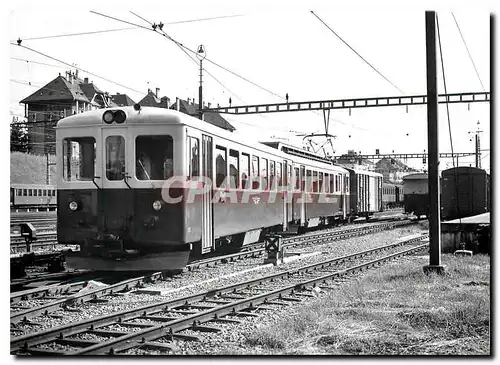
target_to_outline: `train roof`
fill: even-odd
[[[441,174],[444,175],[454,174],[456,172],[460,174],[462,173],[469,174],[473,174],[484,175],[484,174],[488,175],[488,173],[483,169],[474,167],[460,166],[461,167],[456,167],[447,169],[442,171]]]
[[[417,180],[428,179],[428,174],[426,173],[413,173],[415,174],[411,174],[403,176],[403,180]]]
[[[10,187],[15,188],[33,188],[52,189],[57,189],[57,185],[36,184],[26,184],[16,183],[12,183],[11,182]]]
[[[344,167],[342,168],[346,169],[346,170],[354,172],[356,174],[366,175],[374,177],[382,177],[384,176],[380,173],[372,171],[366,170],[356,169]]]
[[[138,112],[131,106],[125,107],[117,107],[94,110],[70,116],[60,120],[57,124],[57,129],[106,126],[108,128],[119,128],[129,126],[160,125],[183,125],[210,133],[220,138],[247,146],[265,153],[268,153],[286,159],[291,159],[295,162],[319,168],[327,168],[336,171],[347,172],[344,168],[332,164],[326,161],[312,160],[296,156],[292,157],[283,151],[261,143],[256,140],[250,140],[243,135],[237,132],[231,132],[210,124],[201,120],[175,110],[153,107],[142,107]],[[125,122],[121,124],[104,124],[102,117],[104,113],[109,110],[121,110],[125,112],[126,116]]]

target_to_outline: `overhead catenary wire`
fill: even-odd
[[[63,61],[59,59],[46,54],[42,52],[20,44],[11,43],[11,45],[21,47],[28,50],[41,55],[48,58],[66,65],[72,68],[74,68],[83,72],[111,83],[124,88],[135,92],[142,95],[146,95],[145,93],[129,87],[109,79],[89,71],[76,66],[65,61]]]
[[[453,12],[452,11],[452,15],[461,37],[465,47],[469,56],[470,61],[471,61],[482,88],[483,90],[484,92],[485,90],[485,88],[480,77],[477,69],[473,59],[466,42],[464,37],[462,33],[457,20]]]
[[[286,100],[286,98],[266,88],[261,86],[245,77],[240,75],[233,71],[223,66],[212,60],[207,57],[203,60],[212,64],[253,85],[258,88],[284,100]],[[145,27],[141,25],[127,21],[114,17],[94,11],[89,11],[92,13],[115,20],[121,22],[139,27],[150,31],[157,32],[156,29]],[[191,49],[180,42],[169,36],[165,35],[166,38],[175,43],[183,48],[187,51],[195,55],[198,53]]]
[[[239,100],[243,102],[241,98],[236,94],[228,88],[214,76],[204,68],[202,69],[210,76],[225,89]],[[195,58],[188,53],[180,44],[176,43],[175,44],[197,65],[198,65],[198,63]],[[131,11],[132,14],[151,25],[153,25],[154,24],[137,14]],[[162,29],[160,29],[162,33],[162,34],[158,33],[159,34],[163,36],[168,38],[169,40],[173,39]],[[155,28],[154,30],[156,34],[157,32]],[[202,107],[201,105],[200,108]]]
[[[360,58],[376,72],[394,87],[400,92],[403,94],[405,94],[404,92],[385,76],[369,62],[363,57],[351,46],[339,35],[329,26],[315,13],[311,9],[311,13],[323,24],[338,38],[348,47]]]
[[[462,224],[460,210],[460,205],[459,198],[460,200],[459,192],[458,179],[457,172],[455,167],[458,167],[458,160],[457,162],[457,166],[455,166],[455,161],[453,157],[454,153],[453,148],[453,143],[451,127],[451,123],[448,103],[446,103],[446,106],[448,125],[452,158],[454,179],[455,186],[456,202],[457,213],[459,217],[459,224],[460,230]],[[446,78],[445,73],[444,60],[442,47],[440,33],[439,19],[437,13],[435,14],[436,20],[436,25],[438,38],[438,42],[440,54],[440,58],[442,71],[443,81],[445,94],[447,94]]]

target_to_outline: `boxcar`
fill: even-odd
[[[414,213],[419,219],[422,214],[428,216],[429,208],[428,179],[428,175],[425,173],[415,173],[403,177],[404,201],[404,212],[408,214]]]
[[[367,217],[375,213],[383,210],[382,199],[382,182],[383,176],[382,174],[370,171],[349,169],[347,168],[349,172],[350,193],[350,200],[351,216],[363,216]]]
[[[441,215],[443,219],[448,220],[466,217],[481,214],[490,211],[490,177],[485,170],[473,167],[458,167],[445,170],[442,173],[442,184]]]

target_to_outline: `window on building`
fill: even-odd
[[[67,138],[63,140],[63,179],[66,181],[88,181],[93,179],[95,175],[96,165],[95,153],[96,147],[95,137],[74,137],[72,138]]]
[[[167,135],[142,135],[135,138],[135,172],[137,180],[165,180],[173,176],[173,169],[174,165],[173,156],[173,140],[171,136]],[[199,159],[197,158],[198,164],[194,168],[193,173],[199,173]],[[120,151],[120,158],[125,155],[123,150],[123,155]],[[198,144],[196,144],[196,153],[198,153]],[[124,164],[124,161],[119,160]]]
[[[216,173],[216,186],[219,187],[223,184],[227,176],[227,152],[226,148],[218,145],[216,145],[215,155]]]
[[[231,149],[229,151],[229,165],[230,187],[232,188],[238,188],[239,186],[239,152]]]

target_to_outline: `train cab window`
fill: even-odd
[[[111,181],[121,180],[124,179],[125,173],[125,139],[121,136],[110,136],[106,138],[106,178]]]
[[[173,154],[173,140],[171,136],[167,135],[142,135],[135,138],[135,175],[138,180],[165,180],[173,176],[174,169]],[[120,147],[120,152],[118,162],[125,167],[125,154],[124,147]],[[199,170],[199,165],[194,167]],[[198,153],[198,147],[195,152]]]
[[[233,188],[238,188],[239,186],[239,152],[231,149],[229,151],[229,161],[228,159],[229,165],[230,187]]]
[[[248,184],[248,180],[250,168],[250,157],[249,155],[245,153],[241,153],[240,160],[241,177],[242,185],[242,189],[247,189],[249,188]]]
[[[74,137],[72,138],[67,138],[63,140],[63,179],[66,181],[89,181],[93,179],[95,175],[95,164],[96,162],[95,157],[96,143],[94,137]]]
[[[264,158],[261,158],[261,174],[260,172],[261,179],[261,183],[260,188],[264,190],[268,188],[269,184],[268,165],[268,160]]]
[[[257,156],[252,156],[252,189],[256,189],[260,187],[259,186],[258,177],[260,173],[259,166],[259,157]]]
[[[227,151],[225,147],[222,147],[218,145],[216,145],[215,155],[216,175],[216,186],[219,187],[223,184],[227,176]]]
[[[193,137],[188,137],[188,152],[189,156],[188,163],[189,164],[188,169],[189,178],[199,176],[199,170],[200,172],[199,166],[200,162],[199,161],[199,141],[197,138]]]

